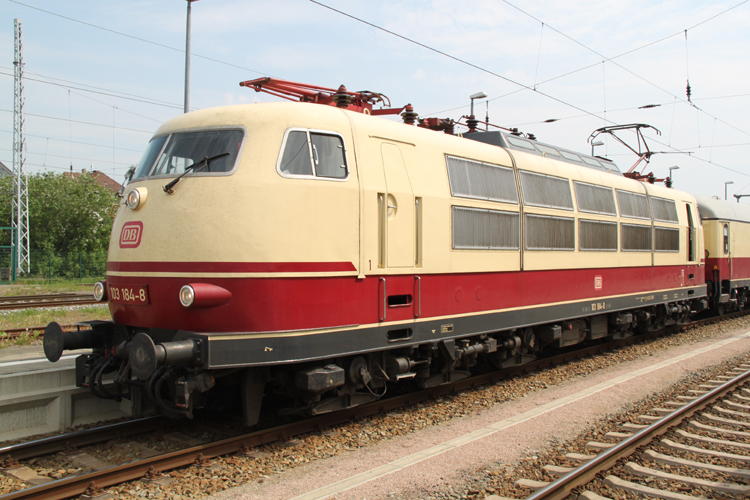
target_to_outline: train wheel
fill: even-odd
[[[718,303],[716,308],[718,316],[723,316],[726,312],[726,305],[723,303]]]

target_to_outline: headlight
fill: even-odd
[[[127,198],[127,204],[130,209],[136,210],[140,204],[140,194],[137,190],[133,189],[133,190],[129,191]]]
[[[143,187],[131,189],[128,193],[126,197],[126,203],[129,208],[135,211],[139,209],[145,202],[147,194],[147,189]]]
[[[185,285],[180,289],[179,296],[181,304],[185,307],[190,307],[193,303],[195,299],[195,293],[193,288],[189,285]]]
[[[100,282],[95,283],[93,291],[94,296],[95,300],[100,301],[106,300],[106,288],[105,283],[100,281]]]
[[[194,283],[185,284],[180,290],[179,295],[180,302],[184,307],[193,309],[208,308],[224,305],[232,299],[232,295],[230,291],[216,285],[205,283]]]

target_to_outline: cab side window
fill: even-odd
[[[287,137],[286,143],[280,164],[280,171],[285,174],[294,175],[312,175],[312,169],[306,132],[298,131],[291,131]]]
[[[348,170],[344,145],[342,137],[332,133],[324,133],[305,130],[289,130],[286,136],[278,168],[280,175],[294,177],[342,179],[348,178]]]

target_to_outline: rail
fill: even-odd
[[[40,295],[10,296],[0,297],[0,310],[21,309],[47,307],[53,307],[88,304],[94,304],[99,302],[94,297],[92,293],[86,292],[78,293],[67,293]]]
[[[740,375],[687,404],[604,452],[531,495],[525,500],[561,500],[568,497],[573,490],[587,484],[600,474],[614,466],[618,461],[628,457],[633,454],[640,448],[650,443],[654,440],[693,416],[737,388],[750,378],[750,370]]]

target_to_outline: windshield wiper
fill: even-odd
[[[171,194],[174,192],[172,188],[178,183],[180,179],[190,172],[199,170],[205,167],[209,167],[208,169],[210,170],[209,164],[211,161],[224,156],[230,155],[230,152],[226,152],[210,157],[204,157],[204,159],[198,163],[195,163],[185,168],[185,171],[179,176],[173,180],[163,187],[163,189],[166,193]]]

